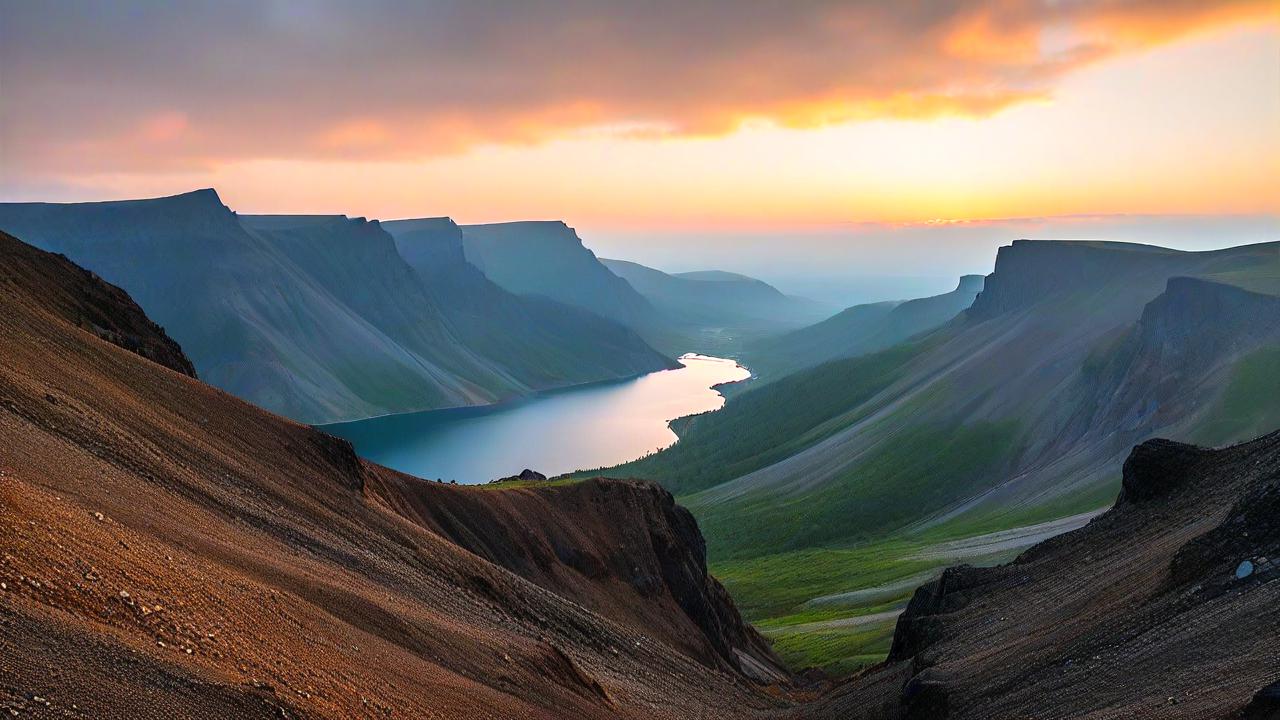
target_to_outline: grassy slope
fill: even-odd
[[[1280,373],[1280,347],[1263,347],[1245,357],[1234,367],[1228,385],[1210,413],[1210,418],[1195,437],[1196,442],[1211,446],[1218,446],[1240,438],[1257,436],[1280,426]]]
[[[708,488],[788,457],[852,422],[845,414],[899,378],[905,361],[926,349],[925,343],[905,344],[877,354],[832,362],[742,394],[721,410],[682,420],[673,425],[682,439],[668,450],[607,470],[608,475],[620,477],[637,477],[659,480],[678,496]],[[788,413],[773,412],[779,405],[788,408]],[[767,415],[769,422],[759,421]]]

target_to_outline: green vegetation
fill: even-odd
[[[876,354],[831,362],[787,377],[731,399],[722,410],[688,419],[678,426],[684,434],[673,447],[627,464],[586,474],[649,478],[661,482],[678,496],[709,488],[795,454],[858,419],[847,414],[903,375],[906,362],[927,348],[928,341],[900,345]]]
[[[1227,386],[1209,414],[1209,419],[1194,436],[1197,443],[1208,445],[1219,445],[1251,438],[1280,427],[1280,374],[1280,347],[1270,346],[1257,350],[1241,359],[1235,366]]]
[[[795,630],[785,627],[765,630],[764,634],[770,639],[775,650],[785,663],[794,668],[817,667],[833,675],[844,675],[884,660],[891,646],[896,620],[884,620],[863,625],[835,626],[817,630]]]
[[[906,428],[834,479],[809,492],[758,491],[741,499],[704,506],[696,495],[688,498],[715,557],[728,558],[750,557],[803,548],[839,546],[882,536],[970,493],[987,476],[996,471],[1016,453],[1016,424],[983,422],[970,425],[919,426]]]

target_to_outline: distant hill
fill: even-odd
[[[522,295],[539,295],[607,317],[640,330],[657,322],[654,307],[624,280],[608,270],[582,242],[573,228],[560,221],[529,221],[462,226],[465,257],[491,280],[511,292]]]
[[[745,362],[757,375],[766,380],[772,379],[835,359],[862,355],[886,348],[910,337],[942,325],[970,306],[983,287],[983,276],[967,275],[961,278],[955,290],[941,295],[898,302],[885,302],[853,306],[817,324],[749,345],[743,354]]]
[[[183,346],[202,379],[278,413],[307,422],[326,422],[396,412],[487,403],[529,390],[528,376],[513,372],[504,359],[491,358],[468,347],[415,270],[398,255],[394,242],[375,222],[331,216],[241,218],[224,206],[213,189],[149,200],[74,204],[0,203],[0,227],[46,250],[63,253],[129,292]],[[631,349],[608,364],[538,386],[556,385],[579,378],[615,377],[668,366],[669,362],[640,343],[621,341]]]
[[[648,344],[669,355],[697,352],[725,355],[736,354],[745,339],[776,334],[823,317],[823,309],[783,295],[765,283],[743,276],[713,272],[710,280],[669,275],[632,263],[614,262],[612,269],[586,248],[574,229],[559,221],[531,221],[462,226],[464,255],[491,280],[508,291],[524,296],[541,296],[609,318],[634,329]],[[643,292],[629,281],[633,280],[647,290]]]
[[[743,275],[720,271],[702,271],[670,274],[636,263],[622,260],[602,259],[602,263],[615,274],[624,279],[653,305],[676,322],[694,326],[727,326],[743,333],[777,332],[820,320],[828,314],[826,306],[804,299],[785,295],[766,282]]]

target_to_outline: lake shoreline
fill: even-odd
[[[687,352],[678,358],[679,367],[622,378],[548,389],[490,404],[386,414],[378,417],[316,425],[317,429],[351,441],[360,455],[378,463],[426,479],[454,480],[462,484],[483,484],[530,467],[553,477],[582,472],[578,468],[604,467],[627,462],[672,445],[680,439],[672,424],[681,418],[721,409],[727,399],[718,386],[751,378],[750,370],[734,360]]]

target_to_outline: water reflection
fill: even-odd
[[[731,360],[691,354],[680,357],[683,368],[652,373],[635,379],[562,390],[498,406],[405,414],[326,426],[322,429],[351,440],[360,454],[387,466],[422,477],[474,484],[517,473],[526,466],[550,475],[625,462],[669,445],[677,439],[666,424],[673,418],[720,408],[725,399],[711,386],[749,378],[749,372]]]

